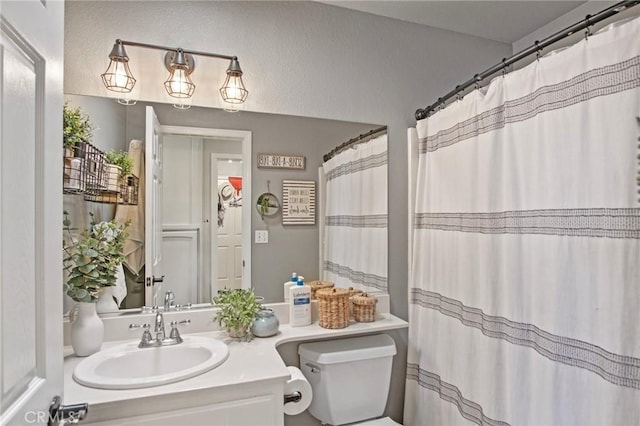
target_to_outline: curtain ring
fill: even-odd
[[[503,58],[502,61],[502,75],[503,79],[505,77],[507,73],[506,58]]]
[[[585,20],[586,27],[585,28],[585,40],[588,40],[589,36],[593,35],[592,34],[590,28],[590,21],[591,15],[586,15]]]
[[[479,74],[475,74],[474,77],[474,82],[475,80],[474,86],[475,90],[479,90],[480,89],[480,85],[479,84],[481,80]]]
[[[536,51],[536,60],[539,61],[541,56],[541,50],[542,50],[539,45],[539,41],[537,40],[535,41]]]

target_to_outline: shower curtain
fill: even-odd
[[[413,235],[412,281],[409,285],[410,321],[404,425],[506,424],[519,425],[636,425],[640,423],[640,206],[639,196],[640,112],[640,19],[635,20],[592,36],[558,53],[546,55],[523,69],[496,78],[485,88],[473,92],[418,124],[419,160]]]
[[[351,287],[367,291],[387,291],[387,135],[385,134],[365,143],[361,143],[338,154],[323,164],[323,169],[326,181],[326,190],[323,262],[323,280],[334,282],[337,287]]]

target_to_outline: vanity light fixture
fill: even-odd
[[[228,104],[228,110],[237,110],[237,105],[242,104],[247,99],[248,93],[242,80],[243,73],[236,56],[223,55],[205,52],[193,51],[150,44],[127,41],[117,39],[109,56],[111,61],[108,68],[101,76],[105,87],[109,90],[121,93],[130,93],[136,82],[128,66],[129,58],[126,53],[124,46],[132,46],[166,51],[164,60],[165,66],[169,72],[169,76],[164,83],[167,93],[171,96],[182,100],[174,106],[183,110],[191,106],[183,100],[193,97],[196,87],[191,78],[195,65],[194,56],[201,56],[230,60],[225,82],[219,90],[224,102]]]

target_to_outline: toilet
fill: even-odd
[[[300,344],[298,348],[301,370],[311,385],[313,392],[312,402],[308,409],[309,413],[324,424],[337,425],[355,424],[360,425],[398,425],[389,418],[381,418],[387,402],[390,383],[393,357],[396,353],[395,343],[391,337],[385,334],[366,336]]]

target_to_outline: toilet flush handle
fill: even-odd
[[[321,370],[319,366],[309,363],[304,364],[311,369],[309,370],[313,373],[319,373]]]

